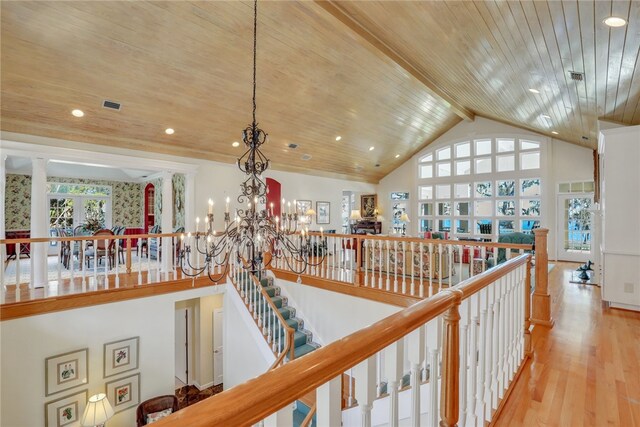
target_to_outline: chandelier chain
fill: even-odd
[[[257,57],[257,0],[254,0],[254,26],[253,49],[253,100],[252,98],[253,106],[253,122],[252,122],[254,129],[256,125],[256,71],[257,65],[256,67]]]

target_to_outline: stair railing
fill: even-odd
[[[158,421],[158,427],[169,425],[211,426],[220,425],[252,425],[268,417],[273,425],[290,424],[292,415],[290,404],[310,392],[317,392],[317,425],[340,425],[346,417],[358,411],[357,421],[345,421],[345,425],[372,425],[372,407],[377,396],[378,353],[384,352],[384,374],[389,385],[401,378],[406,354],[410,364],[410,411],[408,416],[416,426],[426,417],[427,425],[450,427],[457,425],[476,425],[491,421],[500,402],[504,400],[514,379],[530,352],[529,328],[530,280],[530,254],[523,254],[447,290],[442,291],[382,320],[300,358]],[[341,402],[343,391],[341,385],[343,373],[352,369],[355,380],[355,398],[359,407],[343,412]],[[398,426],[400,417],[397,392],[391,387],[388,400],[390,420],[374,420]],[[428,384],[421,385],[424,371],[429,373]],[[422,393],[426,393],[427,408],[421,407]]]
[[[287,355],[290,361],[294,359],[294,329],[287,324],[284,318],[256,277],[235,263],[230,273],[232,282],[257,326],[276,357],[271,369],[285,363]]]

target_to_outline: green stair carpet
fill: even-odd
[[[281,288],[275,285],[275,280],[271,277],[264,277],[260,282],[261,286],[280,313],[288,326],[294,329],[294,337],[293,341],[294,351],[294,359],[299,358],[311,352],[320,347],[318,343],[313,342],[312,333],[304,328],[304,321],[300,318],[296,317],[296,309],[288,304],[288,299],[281,295]],[[293,427],[299,427],[309,412],[310,408],[301,401],[296,401],[294,405],[293,420]],[[250,301],[253,292],[253,300],[259,301],[260,290],[257,287],[254,281],[245,274],[241,279],[247,282],[249,286],[248,295],[245,296],[245,301]],[[281,328],[275,332],[276,337],[280,335],[282,339],[281,349],[285,347],[286,341],[286,334],[284,328]],[[270,314],[271,318],[261,316],[261,324],[269,323],[273,322],[276,316],[275,314]],[[316,426],[315,415],[313,415],[311,426]]]

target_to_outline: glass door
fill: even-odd
[[[56,237],[59,235],[59,229],[64,229],[70,234],[76,224],[75,211],[75,198],[71,197],[57,196],[48,196],[49,214],[49,232],[51,236]],[[58,242],[54,241],[50,242],[48,251],[49,255],[55,255],[58,251]]]
[[[559,217],[558,222],[560,229],[558,235],[558,258],[562,260],[580,262],[584,263],[593,258],[592,239],[592,216],[590,211],[593,201],[592,195],[588,194],[574,195],[560,195],[558,202],[559,207],[558,212]]]

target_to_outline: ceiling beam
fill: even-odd
[[[366,41],[373,47],[386,56],[405,70],[424,85],[432,95],[444,101],[448,108],[461,118],[467,121],[473,121],[475,116],[474,112],[461,105],[456,101],[442,89],[435,84],[427,75],[419,70],[411,63],[376,36],[354,19],[340,6],[331,0],[314,0],[316,4],[329,13]]]

